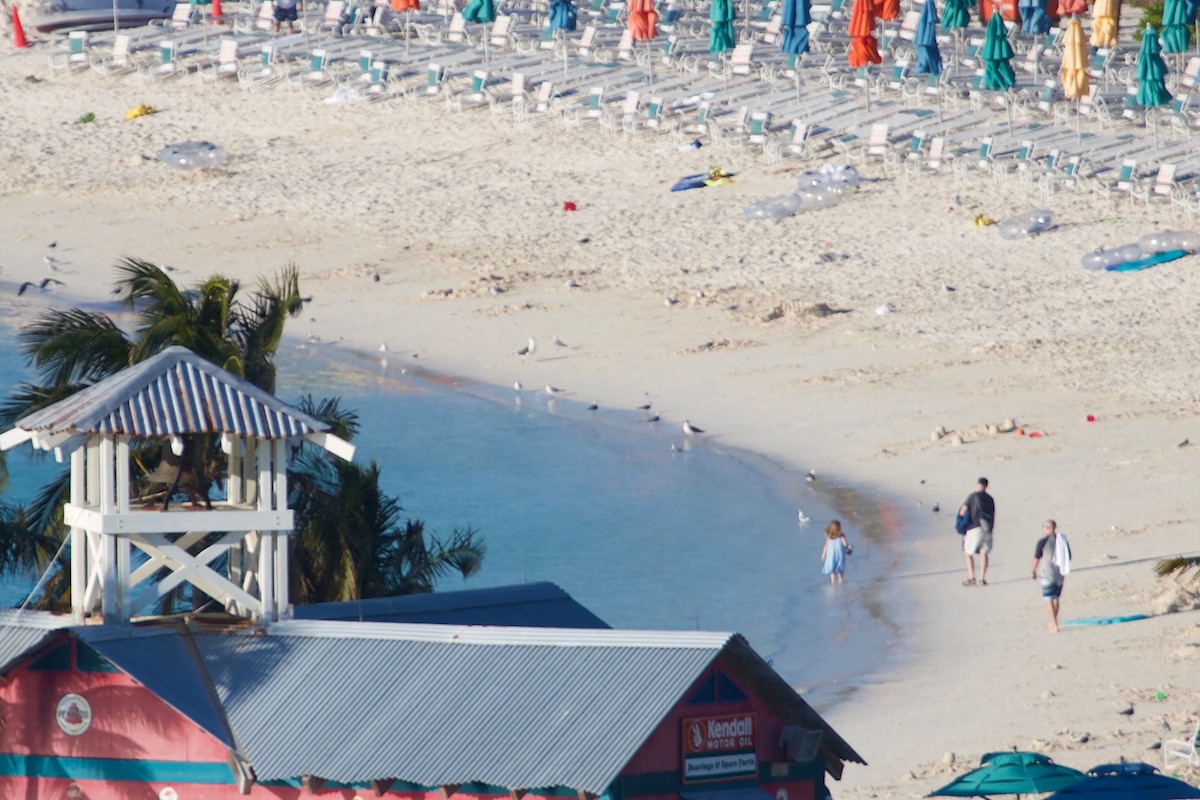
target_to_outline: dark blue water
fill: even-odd
[[[818,707],[845,695],[878,663],[889,631],[871,614],[870,589],[888,561],[883,544],[872,550],[851,526],[847,532],[857,546],[844,587],[830,587],[820,572],[821,531],[833,514],[828,501],[800,476],[748,454],[725,451],[701,437],[680,451],[684,437],[646,422],[638,412],[590,410],[569,401],[436,376],[403,375],[370,358],[288,347],[280,356],[277,396],[290,403],[303,394],[338,397],[362,418],[356,459],[381,462],[385,491],[398,497],[408,516],[425,520],[427,531],[442,538],[467,525],[477,529],[489,547],[482,572],[471,580],[445,579],[438,588],[445,590],[547,580],[558,584],[615,628],[737,631]],[[8,455],[13,499],[26,501],[59,466],[23,447]],[[0,367],[11,385],[22,372],[17,355],[0,348]],[[31,585],[28,575],[9,580],[1,599],[10,604]],[[798,505],[814,520],[803,528],[795,522]]]

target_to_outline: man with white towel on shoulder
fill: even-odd
[[[1071,554],[1069,544],[1065,535],[1057,531],[1056,522],[1050,518],[1043,525],[1044,535],[1036,542],[1031,572],[1033,579],[1040,579],[1042,594],[1047,603],[1047,609],[1050,619],[1050,631],[1057,633],[1059,629],[1058,618],[1061,594],[1065,577],[1069,573]]]

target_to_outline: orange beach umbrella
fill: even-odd
[[[886,21],[890,21],[898,19],[901,15],[901,11],[900,0],[881,0],[873,6],[875,13],[879,20]]]
[[[1087,0],[1059,0],[1057,12],[1061,20],[1069,16],[1086,14],[1088,8],[1088,4]]]
[[[882,62],[874,32],[876,25],[873,0],[854,0],[848,27],[848,33],[852,38],[848,64],[853,67],[863,67]]]
[[[657,38],[657,13],[654,9],[654,0],[631,0],[628,7],[628,28],[634,41],[648,41]]]
[[[420,8],[420,4],[419,0],[390,0],[390,5],[393,11],[398,12],[403,12],[419,10]]]
[[[1101,48],[1115,47],[1117,43],[1117,23],[1118,5],[1117,0],[1096,0],[1093,9],[1093,28],[1090,43],[1092,47]]]

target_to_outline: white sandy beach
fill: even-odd
[[[1172,601],[1192,606],[1173,583],[1152,575],[1156,558],[1195,552],[1200,336],[1192,318],[1200,296],[1200,258],[1194,256],[1135,274],[1093,273],[1080,268],[1081,254],[1162,230],[1196,226],[1163,200],[1146,205],[1061,193],[1046,201],[983,174],[958,184],[950,174],[885,177],[880,164],[866,164],[861,190],[840,205],[775,223],[745,223],[745,205],[790,190],[801,167],[783,173],[754,153],[666,152],[667,137],[605,136],[596,127],[567,131],[557,120],[524,127],[483,110],[451,115],[443,103],[327,106],[322,90],[242,92],[236,87],[49,74],[47,43],[16,53],[0,49],[0,315],[18,326],[49,304],[108,303],[115,261],[130,255],[174,266],[182,283],[220,271],[250,281],[294,262],[313,301],[289,329],[298,342],[313,333],[324,346],[375,352],[384,341],[391,361],[506,385],[562,386],[572,399],[629,410],[649,398],[665,424],[697,423],[712,443],[748,448],[817,475],[819,483],[867,485],[899,503],[908,558],[896,568],[888,601],[903,625],[897,661],[828,720],[871,764],[848,767],[835,798],[920,797],[994,749],[1038,749],[1079,770],[1123,757],[1162,765],[1151,745],[1166,737],[1188,737],[1200,716],[1200,617],[1162,613]],[[1076,551],[1062,603],[1064,618],[1152,613],[1145,621],[1049,632],[1037,583],[1028,577],[1033,546],[1044,518],[1055,517]],[[989,476],[999,516],[989,586],[968,588],[952,515],[979,475]],[[167,167],[155,155],[164,144],[189,138],[217,141],[231,156],[226,170],[186,172]],[[1011,241],[971,222],[978,213],[998,220],[1044,204],[1053,209],[1058,226],[1039,238]],[[730,186],[675,194],[666,191],[677,178],[717,164],[738,174]],[[65,286],[15,295],[18,284],[52,275],[43,261],[53,240]],[[1007,417],[1039,437],[987,433]],[[125,110],[152,103],[161,113],[125,122]],[[542,344],[530,359],[514,354],[532,335]],[[962,436],[932,441],[937,425]],[[73,124],[86,111],[98,121]]]

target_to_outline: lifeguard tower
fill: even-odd
[[[70,461],[70,488],[63,519],[69,530],[73,619],[79,624],[100,615],[106,623],[130,621],[185,583],[195,586],[234,615],[269,624],[288,614],[288,539],[293,527],[293,513],[288,507],[286,469],[289,445],[304,439],[347,461],[353,457],[354,445],[326,432],[329,426],[285,404],[271,394],[180,347],[173,347],[22,419],[0,437],[0,451],[25,443],[53,453],[58,462]],[[177,503],[166,509],[161,501],[131,496],[131,443],[161,442],[178,456],[185,451],[190,437],[217,437],[224,460],[225,499],[206,503]]]

